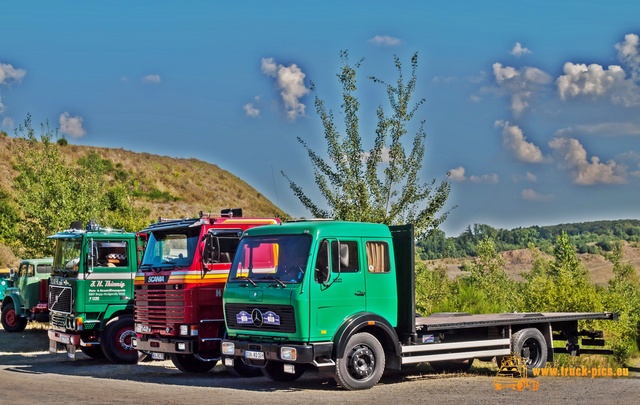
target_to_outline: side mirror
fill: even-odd
[[[13,281],[15,278],[15,274],[16,276],[15,270],[12,268],[11,267],[9,275],[9,279]]]

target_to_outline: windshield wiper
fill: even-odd
[[[259,280],[272,280],[278,283],[280,286],[285,287],[286,287],[286,284],[276,277],[272,275],[265,275]]]
[[[238,276],[240,277],[235,277],[231,280],[245,280],[249,282],[255,287],[257,287],[257,284],[251,278],[244,276]]]

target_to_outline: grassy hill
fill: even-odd
[[[218,213],[225,208],[242,208],[244,216],[273,216],[284,218],[288,215],[243,180],[213,164],[195,159],[183,159],[129,151],[117,148],[107,148],[73,145],[69,144],[61,147],[61,154],[68,165],[76,165],[78,161],[93,153],[98,155],[111,169],[106,172],[103,184],[108,185],[118,182],[133,191],[132,205],[146,208],[149,213],[147,223],[154,221],[159,217],[174,218],[192,217],[197,215],[199,211]],[[18,174],[14,168],[16,148],[26,140],[4,136],[0,136],[0,190],[13,198],[19,191],[13,187],[14,180]],[[14,265],[17,260],[5,246],[0,245],[0,265]]]

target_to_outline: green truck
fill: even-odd
[[[133,283],[144,248],[147,235],[102,228],[92,221],[83,230],[80,223],[74,223],[69,230],[63,231],[49,237],[55,241],[53,266],[48,295],[48,305],[50,312],[50,325],[48,333],[50,344],[49,352],[56,353],[59,347],[65,348],[69,358],[75,359],[77,349],[92,358],[106,357],[112,363],[137,363],[139,353],[131,344],[131,339],[135,336],[133,315],[134,301]]]
[[[13,272],[8,278],[0,281],[6,285],[3,296],[2,304],[1,321],[3,328],[8,332],[20,332],[25,329],[29,321],[48,322],[47,294],[48,281],[51,273],[53,258],[41,258],[39,259],[28,259],[22,260],[17,271]]]
[[[583,336],[582,345],[604,346],[601,331],[579,331],[577,321],[592,319],[616,319],[615,313],[513,313],[472,315],[464,313],[444,313],[421,316],[415,312],[414,238],[412,225],[388,226],[380,224],[313,220],[258,227],[244,231],[222,296],[228,336],[222,343],[223,364],[230,368],[237,362],[260,368],[267,377],[275,381],[293,381],[312,368],[331,373],[339,385],[350,390],[370,388],[378,382],[385,369],[400,370],[427,361],[437,371],[467,371],[475,358],[487,359],[515,354],[525,358],[528,369],[542,367],[558,352],[578,354],[610,352],[599,348],[591,349],[580,347],[579,338]],[[565,347],[554,349],[553,340],[564,340]]]

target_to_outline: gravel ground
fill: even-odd
[[[21,404],[58,404],[73,403],[120,404],[124,402],[140,404],[206,404],[219,403],[268,404],[313,403],[334,404],[371,402],[412,404],[435,403],[503,403],[507,402],[547,404],[552,403],[609,403],[636,404],[640,395],[640,370],[632,368],[630,377],[612,378],[537,378],[540,388],[536,391],[495,390],[492,384],[495,372],[489,363],[479,363],[467,374],[435,375],[428,366],[421,366],[409,371],[387,373],[378,385],[369,390],[352,392],[343,390],[335,384],[332,377],[311,372],[294,383],[274,383],[263,377],[249,379],[232,377],[219,364],[212,372],[201,375],[184,374],[175,368],[170,361],[141,363],[137,365],[115,365],[91,359],[80,353],[75,361],[68,360],[63,352],[53,356],[46,351],[46,332],[42,330],[28,330],[19,334],[10,334],[0,329],[0,387],[3,397],[2,403]]]

